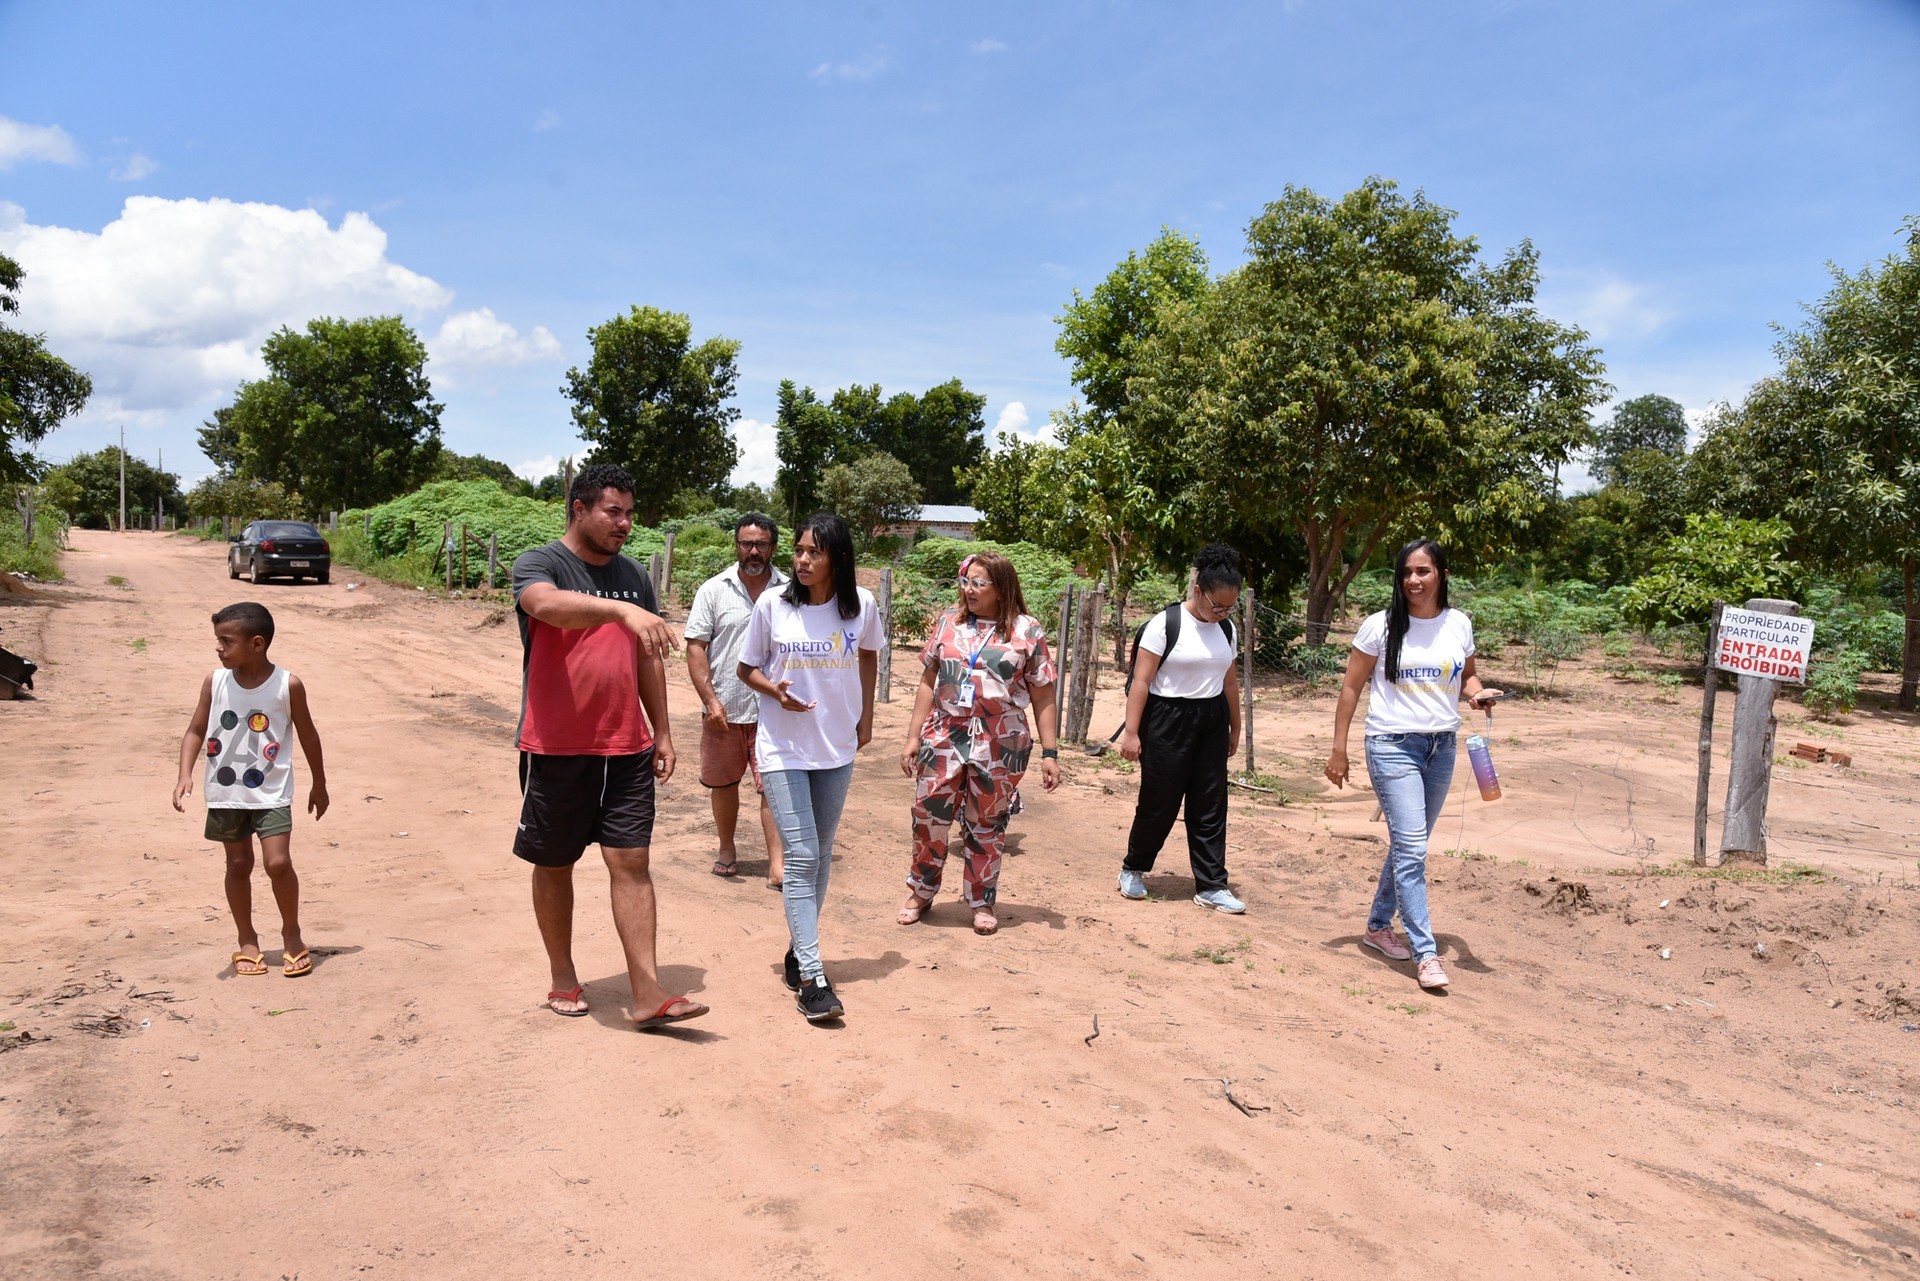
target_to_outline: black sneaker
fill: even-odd
[[[790,947],[784,956],[784,982],[789,991],[798,992],[801,986],[801,977],[796,955]]]
[[[810,1022],[819,1022],[844,1017],[844,1008],[834,992],[829,981],[823,978],[804,983],[800,986],[796,999],[796,1006]]]

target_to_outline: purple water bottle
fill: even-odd
[[[1483,801],[1500,800],[1502,792],[1496,768],[1492,759],[1488,742],[1482,734],[1473,734],[1466,740],[1472,770]]]

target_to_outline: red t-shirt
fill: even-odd
[[[615,756],[641,753],[654,743],[638,697],[640,653],[635,635],[616,623],[571,630],[554,627],[517,610],[523,646],[523,705],[517,739],[519,750],[545,755]],[[521,553],[513,565],[512,584],[516,602],[527,586],[542,581],[563,590],[628,601],[658,614],[658,601],[646,571],[630,557],[617,554],[606,566],[586,563],[559,540]]]

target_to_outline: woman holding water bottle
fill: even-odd
[[[1339,788],[1348,781],[1348,731],[1363,687],[1369,690],[1364,746],[1367,769],[1389,829],[1389,843],[1362,942],[1395,960],[1415,959],[1421,988],[1444,989],[1449,981],[1439,957],[1428,909],[1426,866],[1429,837],[1439,819],[1454,773],[1460,697],[1484,709],[1503,693],[1483,686],[1475,672],[1473,628],[1466,613],[1449,608],[1446,550],[1431,539],[1417,539],[1403,547],[1395,558],[1393,592],[1389,607],[1366,618],[1356,634],[1335,713],[1333,745],[1324,775]],[[1391,927],[1397,910],[1408,939],[1404,944]]]

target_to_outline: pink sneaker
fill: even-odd
[[[1411,958],[1411,951],[1398,937],[1390,925],[1378,930],[1370,930],[1363,935],[1363,943],[1393,960],[1406,960]]]
[[[1449,979],[1438,956],[1434,955],[1423,958],[1419,963],[1417,969],[1418,984],[1425,989],[1445,989],[1449,984]]]

